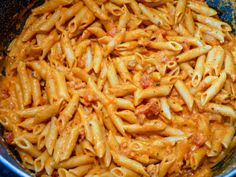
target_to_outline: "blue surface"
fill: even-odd
[[[0,177],[18,177],[16,176],[23,177],[29,177],[31,176],[24,171],[24,170],[16,161],[9,153],[7,149],[8,149],[6,144],[2,137],[0,137]]]
[[[211,7],[217,10],[220,18],[224,21],[229,23],[233,27],[233,31],[236,36],[236,0],[206,0],[207,4]]]
[[[226,175],[220,177],[235,177],[236,175],[236,168],[234,169]]]
[[[0,171],[0,177],[16,177],[16,174],[11,171],[4,165],[0,162]],[[0,160],[1,161],[3,159]]]

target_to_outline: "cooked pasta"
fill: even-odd
[[[4,136],[7,143],[16,146],[24,166],[39,176],[81,177],[86,176],[132,177],[141,176],[149,177],[200,176],[208,177],[212,176],[211,167],[224,157],[234,145],[235,135],[236,103],[236,64],[235,51],[232,46],[236,45],[236,38],[229,32],[233,29],[227,23],[220,21],[215,10],[207,6],[204,1],[184,0],[138,0],[47,0],[44,4],[34,9],[21,34],[16,37],[8,47],[8,54],[5,58],[6,62],[6,76],[1,76],[0,85],[0,123],[5,127]]]

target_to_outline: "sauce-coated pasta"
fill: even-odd
[[[235,50],[236,38],[231,33],[231,27],[224,22],[220,21],[215,10],[207,6],[203,1],[185,0],[48,0],[42,5],[32,10],[23,30],[9,45],[6,59],[6,76],[1,76],[0,85],[0,122],[5,128],[4,137],[7,143],[16,147],[20,155],[23,165],[38,176],[80,177],[84,176],[119,177],[136,177],[140,176],[151,177],[201,176],[208,177],[212,176],[211,168],[221,160],[236,144],[235,130],[236,108],[236,54]]]

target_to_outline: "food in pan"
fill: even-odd
[[[231,33],[231,26],[219,20],[216,11],[206,5],[204,1],[182,0],[82,0],[49,0],[40,6],[33,9],[21,33],[11,43],[8,48],[5,71],[1,77],[0,86],[0,122],[5,128],[4,137],[7,143],[16,147],[24,166],[39,176],[58,176],[63,177],[86,176],[116,177],[120,176],[129,177],[143,176],[147,177],[212,176],[211,168],[221,160],[235,146],[236,92],[236,54],[235,37]]]

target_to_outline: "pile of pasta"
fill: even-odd
[[[69,177],[81,176],[92,177],[130,177],[143,176],[147,177],[212,176],[211,168],[224,158],[236,143],[235,133],[236,105],[236,51],[235,38],[230,32],[232,27],[218,19],[216,11],[206,5],[204,1],[184,0],[50,0],[33,9],[20,35],[15,38],[9,46],[6,61],[5,76],[1,76],[0,87],[0,122],[5,128],[4,137],[7,143],[16,147],[23,165],[38,176]]]

